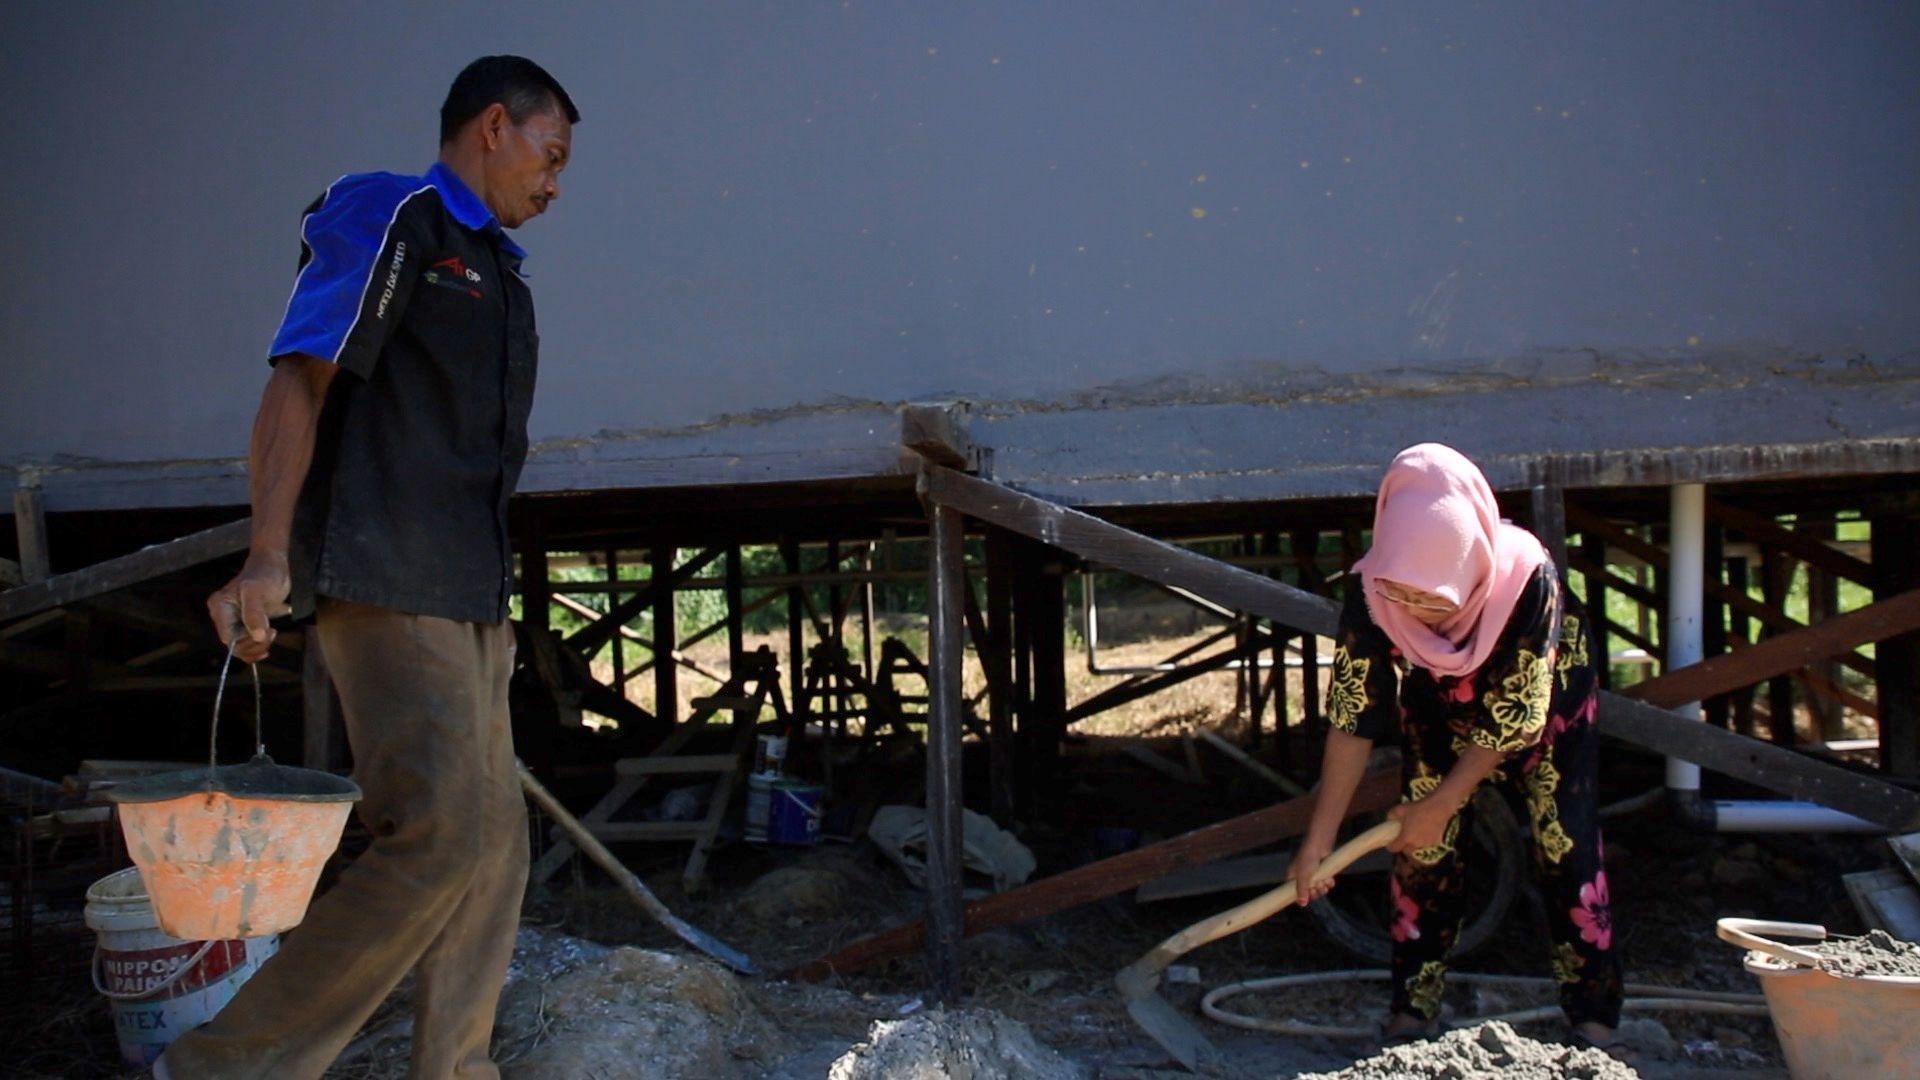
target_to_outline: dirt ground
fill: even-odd
[[[728,843],[715,852],[705,889],[688,896],[680,884],[685,845],[623,845],[616,849],[676,913],[749,953],[772,976],[741,979],[703,960],[639,911],[604,876],[578,859],[530,897],[513,979],[503,999],[495,1052],[509,1076],[751,1078],[1048,1075],[1124,1078],[1180,1075],[1164,1052],[1130,1020],[1111,984],[1113,973],[1171,933],[1253,894],[1245,891],[1142,904],[1128,893],[970,939],[965,946],[964,1014],[934,1014],[924,997],[925,971],[916,955],[812,985],[778,979],[777,973],[920,914],[925,898],[866,840],[790,848]],[[1884,864],[1884,847],[1870,838],[1697,836],[1678,829],[1658,807],[1608,821],[1607,856],[1618,942],[1630,980],[1711,990],[1758,991],[1735,949],[1713,938],[1713,919],[1732,914],[1823,923],[1836,933],[1862,932],[1839,875]],[[1201,783],[1183,783],[1120,753],[1116,737],[1146,737],[1169,762],[1186,761],[1178,733],[1200,723],[1232,735],[1233,676],[1217,674],[1131,707],[1068,749],[1062,821],[1021,833],[1046,876],[1112,853],[1115,843],[1150,842],[1272,802],[1275,792],[1239,766],[1203,750]],[[1162,987],[1244,1075],[1277,1077],[1344,1069],[1378,1049],[1368,1041],[1286,1037],[1227,1028],[1198,1016],[1197,1001],[1207,988],[1268,975],[1370,967],[1327,939],[1309,914],[1294,909],[1187,956],[1199,980]],[[1624,1029],[1640,1074],[1653,1077],[1785,1076],[1778,1048],[1766,1019],[1668,1012],[1634,1018]],[[0,1016],[0,1053],[21,1076],[121,1076],[105,1007],[81,982]],[[1365,1024],[1385,1010],[1384,984],[1355,981],[1292,994],[1236,999],[1247,1013]],[[372,1080],[405,1075],[408,1007],[404,985],[328,1076]],[[1457,970],[1545,975],[1541,918],[1523,896],[1492,943]],[[1604,763],[1603,799],[1621,799],[1659,783],[1659,762],[1610,744]],[[911,751],[884,766],[870,792],[884,801],[916,802],[923,766]],[[1454,1022],[1540,1002],[1520,996],[1453,987],[1447,1004]],[[1112,663],[1164,655],[1180,643],[1152,642],[1113,651]],[[1519,1026],[1522,1034],[1551,1043],[1563,1039],[1564,1025],[1548,1020]],[[1074,699],[1111,681],[1076,673]],[[982,760],[967,762],[976,789]]]

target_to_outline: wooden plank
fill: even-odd
[[[1843,578],[1862,584],[1871,584],[1874,578],[1871,564],[1810,536],[1785,527],[1770,517],[1741,508],[1709,496],[1706,502],[1707,517],[1759,544],[1779,548],[1800,560]]]
[[[936,465],[962,470],[972,468],[976,459],[976,450],[968,432],[966,407],[953,403],[914,403],[900,407],[901,441],[903,446]]]
[[[11,559],[0,557],[0,588],[8,588],[25,583],[24,573],[19,563]]]
[[[676,774],[718,774],[733,770],[738,763],[733,753],[721,754],[631,758],[619,759],[615,764],[615,772],[621,776]],[[758,699],[751,698],[746,700],[758,703]]]
[[[960,944],[964,934],[962,912],[962,715],[964,626],[962,608],[964,523],[958,510],[936,504],[931,509],[928,595],[929,601],[927,772],[926,776],[927,949],[933,996],[940,1002],[957,1002],[961,983]]]
[[[1209,729],[1201,728],[1197,733],[1199,738],[1246,769],[1290,796],[1300,796],[1306,794],[1306,789],[1296,782],[1253,758],[1226,739]]]
[[[1903,941],[1920,942],[1920,890],[1897,869],[1882,869],[1842,875],[1842,882],[1862,920],[1869,928],[1882,930]]]
[[[1863,772],[1857,772],[1697,721],[1678,717],[1671,711],[1608,691],[1600,695],[1600,731],[1663,755],[1673,756],[1796,799],[1803,799],[1900,831],[1920,829],[1920,796]]]
[[[1706,699],[1786,673],[1791,672],[1865,644],[1883,640],[1920,628],[1920,588],[1817,623],[1775,636],[1626,688],[1622,694],[1666,708]]]
[[[1172,671],[1155,673],[1140,679],[1105,690],[1069,709],[1065,719],[1069,724],[1156,693],[1210,672],[1225,668],[1239,658],[1238,645],[1230,645],[1209,656]]]
[[[13,507],[18,548],[20,576],[27,585],[46,581],[51,575],[43,498],[40,489],[34,486],[20,486],[13,493]]]
[[[1915,883],[1920,886],[1920,831],[1891,837],[1887,841],[1889,849]]]
[[[1142,903],[1163,901],[1244,889],[1270,887],[1286,880],[1291,864],[1291,852],[1224,859],[1205,866],[1188,869],[1144,884],[1135,891],[1134,900]],[[1378,874],[1390,871],[1393,857],[1383,850],[1376,850],[1354,862],[1342,875]]]
[[[1144,739],[1126,738],[1117,743],[1120,752],[1129,758],[1179,783],[1191,785],[1204,783],[1204,778],[1183,765],[1158,753]]]
[[[975,901],[964,908],[965,933],[970,936],[992,928],[1027,921],[1130,890],[1146,882],[1303,833],[1311,817],[1313,798],[1304,796],[1281,803]],[[917,921],[870,936],[786,973],[788,978],[816,981],[910,953],[921,946],[925,936],[925,922]],[[1353,815],[1382,810],[1397,802],[1399,791],[1398,768],[1374,770],[1362,779],[1349,810]]]
[[[242,519],[73,571],[0,593],[0,624],[54,608],[65,606],[245,550],[250,540],[250,520]]]
[[[1331,601],[1178,546],[1138,534],[1088,514],[942,467],[927,468],[929,494],[936,502],[953,507],[968,515],[1071,552],[1083,558],[1157,582],[1186,589],[1223,606],[1328,637],[1337,632],[1338,607]]]

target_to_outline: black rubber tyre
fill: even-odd
[[[1474,821],[1470,834],[1467,915],[1451,957],[1467,957],[1490,941],[1510,911],[1528,860],[1527,838],[1506,800],[1496,792],[1483,788],[1474,799]],[[1389,893],[1384,872],[1356,874],[1351,871],[1340,876],[1336,889],[1308,907],[1328,937],[1364,961],[1384,966],[1390,962],[1392,943]],[[1381,815],[1367,815],[1350,820],[1341,836],[1342,841],[1383,819]]]

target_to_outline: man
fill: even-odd
[[[299,276],[270,354],[273,367],[251,438],[252,547],[242,571],[207,601],[216,630],[242,660],[263,657],[273,638],[269,615],[315,613],[314,631],[340,696],[363,799],[357,810],[374,839],[273,958],[211,1023],[178,1039],[155,1067],[158,1077],[318,1077],[407,972],[417,972],[412,1071],[418,1077],[497,1077],[487,1046],[514,942],[527,869],[526,811],[518,784],[506,706],[513,637],[505,621],[512,580],[506,509],[525,457],[537,345],[530,291],[519,275],[524,251],[506,235],[556,200],[578,113],[562,86],[529,59],[500,55],[476,60],[457,76],[442,107],[440,160],[422,177],[362,173],[337,180],[303,216]]]

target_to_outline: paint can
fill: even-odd
[[[770,842],[808,847],[819,842],[824,790],[821,786],[793,780],[781,780],[773,786],[767,835]]]
[[[212,1019],[278,947],[278,935],[213,941],[182,940],[161,931],[148,894],[136,868],[128,868],[101,879],[88,888],[84,919],[98,937],[91,971],[95,987],[110,1003],[123,1061],[134,1067],[149,1067],[176,1037]]]
[[[771,810],[773,785],[781,781],[777,774],[756,772],[749,775],[743,833],[743,838],[749,843],[764,843],[768,841],[768,829]]]

